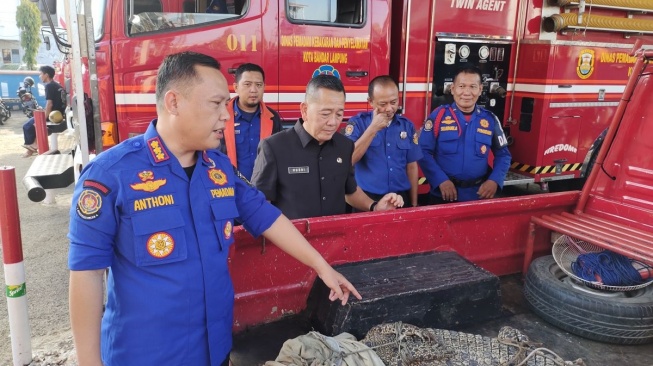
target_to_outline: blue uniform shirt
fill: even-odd
[[[496,182],[501,189],[510,164],[511,155],[507,147],[507,142],[498,118],[488,110],[477,106],[473,112],[469,122],[455,104],[445,105],[436,108],[429,116],[422,127],[419,139],[419,144],[424,157],[418,162],[431,187],[431,194],[441,198],[439,185],[447,180],[454,179],[465,181],[472,181],[483,178],[487,175],[489,170],[488,159],[490,149],[494,155],[493,167],[489,175],[488,179]],[[458,195],[458,201],[467,201],[479,199],[477,192],[480,185],[464,188],[457,187]],[[438,121],[437,117],[442,109],[444,112]]]
[[[417,161],[423,156],[418,144],[418,140],[414,125],[411,121],[402,116],[395,115],[389,127],[379,131],[373,139],[369,147],[361,159],[355,165],[355,178],[362,190],[377,194],[384,194],[392,192],[406,191],[410,189],[410,183],[406,170],[407,164]],[[373,112],[362,112],[350,119],[345,131],[345,135],[355,142],[359,139],[372,122]]]
[[[198,152],[198,159],[190,180],[178,161],[168,150],[156,131],[154,120],[144,135],[132,138],[101,154],[85,168],[76,186],[71,210],[69,268],[76,271],[110,268],[107,285],[108,299],[102,321],[101,338],[102,359],[105,365],[219,365],[226,357],[232,346],[233,301],[234,293],[227,265],[227,256],[233,241],[233,221],[237,216],[252,235],[257,236],[270,227],[281,213],[267,202],[262,194],[238,177],[226,156],[216,151]]]
[[[260,141],[260,132],[261,128],[260,115],[261,114],[260,107],[253,113],[243,113],[239,108],[237,102],[234,102],[234,109],[235,137],[238,169],[248,180],[252,177],[255,159],[256,159],[258,145]]]

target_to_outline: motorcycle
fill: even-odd
[[[29,118],[33,117],[33,111],[39,109],[39,106],[37,101],[32,94],[32,88],[34,85],[34,80],[30,77],[26,77],[23,82],[23,85],[18,88],[17,95],[21,103],[21,107],[25,115]]]
[[[7,121],[11,116],[11,109],[7,107],[5,103],[3,101],[1,97],[0,100],[0,125],[3,125],[5,121]]]

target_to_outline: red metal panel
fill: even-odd
[[[499,0],[447,0],[445,1],[435,1],[436,9],[435,20],[436,28],[436,32],[473,34],[512,37],[514,36],[515,28],[515,19],[517,15],[518,5],[519,1]]]
[[[600,226],[592,225],[588,225],[584,222],[579,221],[577,215],[546,215],[541,217],[533,217],[532,221],[541,226],[564,234],[583,241],[594,244],[602,248],[608,249],[633,259],[638,260],[646,264],[653,265],[653,244],[650,233],[640,231],[636,234],[631,231],[629,237],[622,235],[620,228],[609,230],[601,229]],[[591,215],[584,215],[585,219],[593,220]]]
[[[627,55],[628,50],[623,48],[594,47],[591,42],[585,45],[526,43],[522,45],[515,90],[516,102],[512,113],[519,122],[522,99],[526,97],[535,98],[535,106],[532,117],[531,131],[521,131],[518,125],[510,129],[515,142],[511,149],[513,161],[533,167],[542,167],[533,176],[537,179],[554,176],[554,160],[566,159],[565,164],[569,164],[562,174],[579,176],[580,170],[571,171],[571,166],[582,163],[586,156],[591,145],[607,126],[616,108],[606,103],[618,101],[622,93],[627,77],[631,71],[633,58]],[[581,71],[579,67],[580,60],[583,55],[590,60],[588,66]]]
[[[480,266],[498,275],[520,272],[523,261],[524,248],[527,241],[530,214],[539,215],[558,213],[571,210],[578,197],[578,192],[538,195],[408,209],[382,213],[367,213],[295,220],[295,225],[331,265],[425,252],[453,250]],[[252,325],[275,320],[285,314],[296,313],[304,309],[309,291],[315,278],[315,273],[269,243],[265,243],[262,239],[254,239],[242,229],[235,231],[236,244],[230,256],[230,268],[236,293],[235,329],[240,330]],[[541,233],[535,242],[534,248],[537,255],[542,254],[550,248],[550,242]]]

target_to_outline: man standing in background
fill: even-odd
[[[251,179],[259,142],[265,138],[282,130],[281,119],[277,112],[264,104],[263,99],[265,84],[265,75],[263,69],[257,64],[247,63],[238,67],[235,74],[235,81],[233,85],[237,96],[229,101],[228,108],[230,116],[225,129],[223,142],[220,148],[222,152],[228,155],[232,163],[247,179]]]
[[[418,168],[417,161],[423,156],[418,144],[418,137],[413,123],[405,117],[396,114],[399,106],[399,97],[397,84],[389,75],[375,77],[368,86],[368,100],[373,111],[367,112],[362,112],[350,119],[344,134],[356,143],[352,160],[355,165],[355,175],[357,183],[366,194],[373,199],[378,200],[387,193],[394,192],[402,196],[405,202],[409,202],[412,208],[417,206],[418,180]]]

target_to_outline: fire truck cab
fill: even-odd
[[[93,103],[100,107],[104,148],[144,131],[156,112],[154,94],[157,67],[166,55],[188,49],[209,54],[219,59],[230,83],[234,81],[233,73],[239,65],[247,62],[258,63],[266,71],[265,102],[277,110],[288,124],[299,117],[299,104],[303,99],[306,82],[316,74],[332,74],[342,79],[347,91],[346,118],[368,109],[367,86],[372,77],[389,73],[399,82],[402,112],[419,127],[434,107],[452,101],[449,91],[455,70],[463,63],[471,63],[482,69],[484,89],[478,104],[494,112],[502,122],[508,136],[513,160],[507,184],[558,182],[578,178],[597,147],[620,98],[635,59],[628,55],[636,41],[653,44],[653,3],[637,0],[519,0],[445,0],[426,2],[410,0],[329,0],[317,2],[305,0],[99,0],[92,4],[99,99]]]

